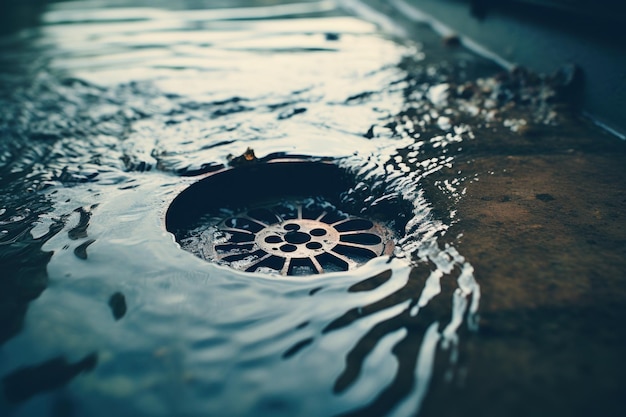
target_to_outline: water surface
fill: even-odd
[[[84,2],[50,3],[36,25],[1,37],[2,93],[0,168],[2,195],[0,252],[5,266],[0,376],[30,369],[34,380],[47,371],[34,367],[60,357],[77,366],[59,365],[71,375],[48,392],[7,396],[2,407],[11,416],[50,415],[236,415],[240,416],[415,415],[422,407],[434,377],[437,396],[464,382],[472,356],[463,348],[466,340],[479,337],[478,316],[481,292],[471,259],[464,255],[458,210],[469,187],[503,166],[480,169],[466,166],[481,155],[500,155],[503,148],[519,153],[539,146],[535,136],[526,134],[530,128],[551,134],[561,131],[569,116],[547,100],[562,86],[557,79],[539,79],[524,73],[501,75],[495,65],[461,48],[446,48],[428,27],[418,27],[410,39],[397,37],[342,9],[338,2],[216,4],[207,9],[191,3],[182,8],[138,3],[135,8],[112,0],[101,3]],[[396,198],[408,203],[407,224],[393,257],[381,257],[356,270],[302,279],[244,273],[206,262],[181,249],[165,228],[164,217],[169,203],[182,190],[251,146],[259,159],[276,153],[328,158],[353,174],[355,186],[344,195],[345,203],[362,212]],[[540,145],[540,149],[569,149],[566,139]]]

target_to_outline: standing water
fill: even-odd
[[[0,200],[0,370],[3,416],[341,416],[482,415],[572,415],[596,407],[601,410],[623,409],[614,384],[625,367],[618,353],[626,337],[615,329],[624,319],[624,226],[624,145],[575,117],[573,75],[566,69],[543,77],[518,68],[508,72],[448,40],[445,44],[427,26],[415,26],[410,36],[380,29],[352,12],[372,11],[353,1],[281,2],[186,2],[182,8],[163,2],[106,2],[51,2],[34,25],[1,36]],[[262,268],[250,271],[193,252],[201,233],[179,236],[166,226],[168,208],[182,191],[230,165],[261,164],[295,158],[337,166],[349,181],[335,203],[359,218],[386,212],[383,229],[395,229],[393,248],[358,267],[321,274],[284,276]],[[231,193],[257,196],[256,181],[243,179]],[[219,207],[223,195],[203,196]],[[565,391],[580,394],[567,407]],[[223,219],[237,215],[225,209]]]

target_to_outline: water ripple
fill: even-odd
[[[23,331],[4,345],[0,359],[1,376],[20,365],[42,362],[59,352],[76,358],[98,351],[98,366],[66,388],[80,415],[104,415],[414,415],[426,393],[436,355],[449,355],[449,369],[455,366],[454,352],[465,330],[475,328],[480,292],[471,266],[444,237],[450,223],[425,196],[425,180],[455,164],[456,147],[472,140],[472,130],[455,115],[445,111],[447,79],[456,69],[425,62],[420,45],[397,42],[377,32],[373,25],[346,15],[333,2],[323,1],[251,8],[201,11],[114,7],[103,9],[67,3],[52,4],[22,58],[12,56],[26,71],[2,76],[12,88],[2,99],[1,131],[9,138],[0,149],[3,192],[14,195],[2,203],[0,243],[4,256],[19,256],[49,287],[30,305]],[[405,232],[392,258],[377,258],[355,272],[327,274],[314,280],[278,279],[209,264],[181,250],[163,227],[164,212],[175,195],[196,179],[190,177],[222,166],[251,146],[257,155],[294,154],[327,157],[354,175],[356,184],[343,195],[345,205],[360,214],[374,217],[400,206],[390,225]],[[15,410],[15,415],[33,415],[55,400],[53,395]],[[116,320],[107,302],[117,293],[124,298],[128,311]],[[46,284],[35,287],[24,305],[41,293]],[[42,53],[45,61],[29,62],[29,54]],[[448,182],[441,186],[445,193],[462,185]],[[10,266],[15,281],[21,278],[20,266]]]

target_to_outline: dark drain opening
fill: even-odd
[[[224,170],[210,175],[182,192],[172,203],[166,215],[166,226],[175,236],[182,248],[206,260],[228,265],[233,268],[248,272],[263,272],[286,275],[308,275],[351,270],[378,256],[391,254],[394,248],[394,232],[382,222],[350,215],[338,208],[341,194],[349,189],[350,179],[342,169],[329,163],[300,160],[282,160]]]

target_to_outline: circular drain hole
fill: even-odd
[[[290,243],[295,244],[299,244],[306,243],[311,240],[311,236],[307,233],[299,232],[290,232],[285,235],[285,240]]]
[[[181,193],[171,204],[166,216],[166,226],[175,236],[182,248],[206,260],[223,264],[247,272],[264,272],[285,275],[308,275],[351,270],[378,256],[391,254],[394,248],[393,231],[380,222],[351,215],[337,208],[340,193],[349,188],[345,172],[333,164],[304,161],[288,161],[280,163],[268,163],[223,170],[200,181]]]
[[[280,247],[280,251],[288,253],[296,251],[298,249],[297,246],[296,246],[289,244],[285,244],[281,246]],[[271,248],[274,249],[276,248]]]
[[[255,216],[257,208],[239,213],[216,224],[212,229],[213,233],[206,234],[203,246],[203,258],[221,261],[243,271],[260,271],[278,272],[284,275],[309,274],[319,274],[330,271],[343,271],[352,269],[372,258],[390,253],[393,248],[392,232],[384,226],[371,221],[352,217],[336,209],[327,201],[312,198],[308,199],[274,203],[263,207],[264,212],[273,214],[272,222]],[[231,226],[235,224],[247,224],[247,222],[255,223],[258,227],[245,229]],[[180,242],[184,248],[198,244],[195,239]]]

